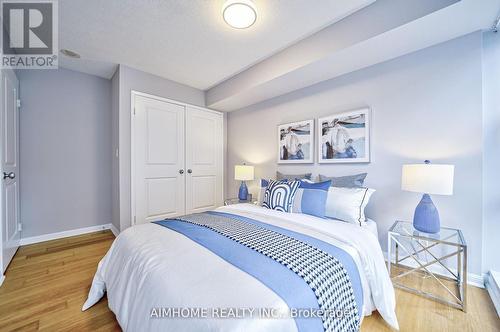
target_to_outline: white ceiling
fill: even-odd
[[[302,41],[206,91],[206,106],[222,111],[233,111],[327,80],[428,47],[480,30],[490,29],[500,10],[500,0],[379,0],[374,4],[364,9]]]
[[[60,66],[108,78],[112,75],[117,64],[122,64],[200,89],[205,90],[242,71],[298,41],[375,1],[369,0],[254,0],[258,11],[257,23],[247,30],[236,30],[227,26],[222,19],[221,10],[224,0],[59,0],[59,46],[81,53],[82,59],[76,60],[60,57]]]

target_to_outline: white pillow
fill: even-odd
[[[328,193],[326,204],[326,209],[325,213],[326,217],[337,219],[356,224],[361,225],[366,222],[365,209],[371,196],[375,191],[374,189],[364,188],[354,188],[334,187],[330,187]]]

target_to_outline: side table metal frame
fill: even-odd
[[[459,243],[451,242],[450,238],[458,235],[452,234],[442,239],[435,239],[409,234],[402,234],[392,231],[394,225],[388,233],[388,270],[395,287],[429,298],[438,302],[446,304],[466,312],[467,272],[467,247],[460,230],[456,230],[460,239]],[[428,292],[406,286],[396,280],[410,274],[419,272],[424,272],[435,280],[453,297],[455,301],[451,301]],[[417,266],[395,276],[391,276],[392,254],[392,245],[395,244],[395,266],[401,266],[401,262],[412,259],[417,265]],[[431,252],[430,249],[440,245],[455,247],[453,252],[440,257]],[[442,276],[432,272],[429,267],[437,263],[443,268],[450,273],[452,277]],[[445,259],[457,256],[457,267],[456,272],[452,270],[444,264]],[[458,296],[443,283],[440,279],[451,280],[455,282],[458,290]],[[397,239],[402,237],[407,238],[419,248],[404,246],[399,239]],[[417,255],[421,253],[426,253],[430,255],[433,260],[426,262],[422,261]],[[399,246],[405,252],[404,256],[400,259]],[[408,266],[403,267],[408,268]]]

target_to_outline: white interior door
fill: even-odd
[[[205,211],[213,209],[222,205],[223,201],[223,122],[222,114],[190,107],[188,105],[186,116],[186,167],[187,171],[186,184],[186,213],[193,213]]]
[[[18,181],[19,169],[19,116],[17,103],[19,83],[15,75],[12,71],[6,70],[2,72],[2,90],[1,94],[2,106],[0,125],[1,125],[1,175],[2,179],[1,186],[2,252],[2,272],[4,272],[18,248],[20,243],[19,196],[19,185]]]
[[[134,104],[135,108],[135,115],[133,115],[134,147],[133,157],[135,161],[133,173],[135,200],[135,220],[136,224],[178,216],[185,214],[185,180],[184,167],[185,107],[180,105],[136,95]]]

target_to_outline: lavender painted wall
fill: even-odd
[[[20,116],[20,176],[21,220],[23,224],[22,237],[28,237],[111,223],[111,105],[111,85],[109,80],[64,69],[56,70],[19,70],[17,74],[20,82],[20,94],[22,101]]]
[[[367,216],[377,221],[382,249],[386,251],[386,232],[396,219],[411,220],[414,209],[420,198],[418,194],[400,191],[401,166],[406,163],[420,162],[427,158],[436,163],[450,163],[456,165],[455,192],[453,196],[437,196],[433,198],[441,214],[442,224],[462,229],[469,245],[469,272],[481,274],[482,226],[482,73],[481,65],[482,41],[481,32],[477,32],[448,42],[279,97],[228,114],[227,196],[236,197],[238,184],[234,179],[233,166],[242,162],[256,165],[256,177],[274,177],[276,170],[293,173],[312,171],[315,177],[320,173],[328,175],[340,175],[368,172],[366,184],[377,190],[368,207]],[[318,165],[320,164],[276,166],[276,128],[278,124],[314,118],[366,106],[372,107],[371,164]],[[251,190],[255,195],[257,180],[251,183]]]

